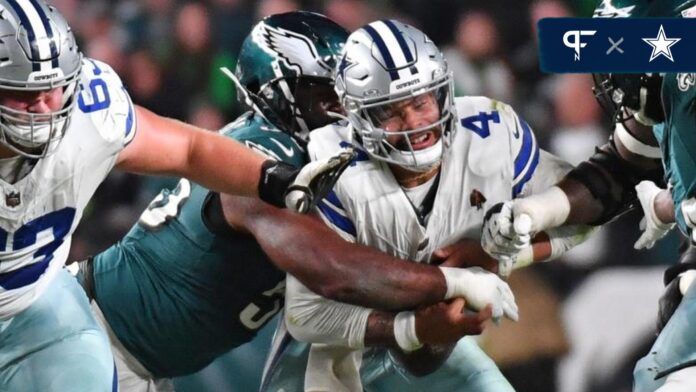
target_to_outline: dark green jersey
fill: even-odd
[[[173,191],[164,191],[154,199],[139,221],[121,241],[97,256],[94,261],[95,298],[115,334],[127,349],[156,377],[171,377],[191,373],[199,370],[223,353],[252,339],[258,330],[281,309],[284,290],[284,273],[274,267],[252,236],[230,231],[213,233],[203,211],[211,195],[210,190],[183,179]],[[304,163],[304,152],[287,134],[277,131],[257,116],[247,114],[225,128],[225,134],[273,157],[299,167]]]
[[[681,202],[685,199],[696,195],[696,77],[695,73],[685,73],[675,74],[671,73],[664,76],[662,88],[662,97],[665,114],[665,122],[653,128],[661,147],[666,176],[672,187],[672,194],[675,205],[677,222],[681,230],[687,234],[687,229],[681,210]]]

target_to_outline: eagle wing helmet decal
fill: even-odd
[[[332,72],[332,67],[320,58],[317,50],[312,41],[303,35],[287,30],[266,25],[262,25],[257,31],[254,39],[261,48],[272,54],[277,54],[278,58],[282,60],[288,68],[295,70],[299,74],[308,74],[317,73],[312,68],[320,67],[324,70],[316,70],[322,72]]]

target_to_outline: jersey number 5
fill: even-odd
[[[263,292],[263,296],[254,302],[245,307],[240,314],[240,320],[244,326],[252,330],[256,330],[262,326],[274,315],[281,309],[285,290],[285,280],[281,280],[274,288]]]

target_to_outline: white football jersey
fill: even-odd
[[[8,318],[27,308],[43,291],[51,280],[65,263],[68,256],[72,235],[89,200],[116,162],[118,154],[134,136],[136,131],[134,107],[118,75],[106,64],[90,59],[84,59],[74,108],[69,125],[64,137],[53,154],[39,160],[29,174],[12,185],[0,180],[0,287],[0,318]]]
[[[570,170],[571,166],[539,148],[532,130],[508,105],[483,97],[460,97],[455,99],[457,120],[450,147],[445,149],[433,204],[427,223],[419,214],[385,163],[370,159],[364,151],[360,151],[357,159],[342,175],[328,197],[318,205],[318,209],[323,220],[346,239],[374,247],[399,258],[428,262],[433,251],[463,238],[479,239],[485,213],[493,205],[516,197],[541,191],[553,185]],[[350,128],[344,124],[330,125],[312,132],[308,150],[312,160],[329,157],[350,143]]]

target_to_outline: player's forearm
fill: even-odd
[[[135,106],[137,132],[131,143],[119,154],[118,167],[124,170],[138,173],[171,175],[188,178],[211,189],[228,193],[247,196],[257,196],[262,163],[267,159],[233,140],[216,133],[199,128],[174,119],[160,116],[144,108]]]
[[[266,209],[248,217],[244,223],[245,228],[253,234],[266,253],[277,266],[295,276],[313,291],[333,300],[379,309],[392,310],[406,309],[438,302],[444,298],[447,290],[447,284],[441,271],[436,267],[400,260],[368,247],[347,242],[315,218],[299,215],[276,209]]]
[[[187,159],[182,168],[182,175],[215,191],[246,196],[258,196],[258,187],[263,163],[267,158],[255,152],[230,138],[225,137],[214,132],[200,131],[195,133],[192,139]]]

